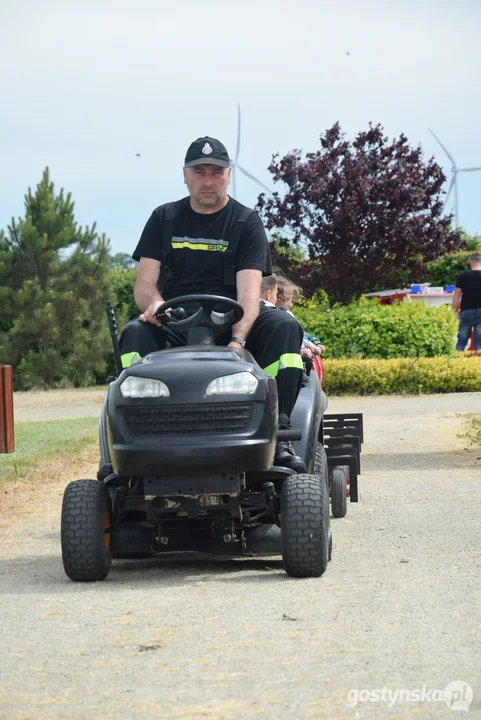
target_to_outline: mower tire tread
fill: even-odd
[[[327,567],[329,550],[326,544],[326,530],[325,526],[326,510],[326,505],[329,501],[326,484],[316,475],[304,474],[290,475],[284,482],[281,500],[281,528],[282,554],[285,571],[292,577],[318,577],[324,573]]]
[[[107,486],[96,480],[78,480],[70,483],[64,493],[61,520],[61,535],[62,555],[65,572],[70,579],[80,582],[91,582],[105,579],[110,570],[112,557],[110,546],[110,537],[105,537],[110,531],[112,513],[110,496]]]
[[[329,474],[327,457],[325,449],[322,443],[318,442],[316,447],[316,451],[313,470],[314,474],[319,475],[324,478],[328,485],[329,479]]]

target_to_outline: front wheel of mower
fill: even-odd
[[[327,490],[329,487],[329,474],[328,463],[325,449],[322,443],[318,442],[316,447],[316,451],[313,470],[314,474],[322,478],[326,485]]]
[[[335,467],[332,472],[331,489],[331,508],[333,517],[338,518],[345,517],[347,513],[347,478],[345,470],[340,467]]]
[[[65,572],[70,579],[79,582],[91,582],[105,579],[109,572],[112,560],[111,541],[112,508],[109,491],[103,483],[93,480],[78,480],[68,484],[64,494],[61,521],[61,535],[62,555]]]
[[[328,462],[325,449],[321,442],[317,442],[316,452],[313,470],[314,474],[318,476],[325,484],[327,496],[329,497],[329,475]],[[328,533],[329,551],[328,555],[329,557],[329,562],[332,558],[332,534],[330,528],[330,505],[328,500],[326,506],[326,511],[325,524]]]
[[[318,476],[308,474],[290,475],[284,482],[281,499],[281,535],[283,563],[287,574],[293,577],[318,577],[324,573],[327,567],[329,556],[329,530],[328,511],[329,503],[326,485]]]

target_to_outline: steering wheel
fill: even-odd
[[[157,310],[155,315],[162,323],[179,332],[185,333],[196,327],[204,327],[213,330],[216,337],[238,322],[244,316],[244,310],[239,303],[227,297],[203,294],[192,294],[171,299],[162,304]],[[191,304],[201,305],[198,309],[187,315],[184,305],[193,305]],[[215,309],[218,305],[227,306],[228,312],[221,312]]]

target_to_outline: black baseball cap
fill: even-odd
[[[208,136],[198,138],[198,139],[191,143],[187,151],[185,158],[184,167],[191,167],[200,164],[211,164],[226,168],[230,166],[231,164],[227,150],[223,144],[218,140]]]

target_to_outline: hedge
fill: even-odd
[[[327,395],[371,395],[394,394],[443,393],[481,391],[481,357],[464,354],[454,358],[443,357],[433,358],[376,360],[372,359],[324,359],[324,389]]]
[[[311,299],[296,307],[294,313],[306,331],[319,337],[325,346],[327,358],[352,357],[377,358],[382,359],[397,358],[451,356],[455,355],[455,337],[457,326],[457,319],[451,308],[445,305],[439,307],[427,306],[424,301],[401,302],[391,305],[380,305],[377,301],[361,298],[359,302],[344,306],[329,306],[327,302],[321,302]]]
[[[109,281],[112,292],[111,299],[115,305],[116,314],[118,317],[126,320],[132,314],[138,312],[133,295],[133,290],[137,274],[137,268],[126,269],[119,266],[115,266],[109,270]]]
[[[109,269],[109,287],[110,291],[109,296],[105,298],[110,300],[114,306],[118,332],[122,331],[130,316],[138,311],[133,296],[133,290],[137,273],[137,268],[124,268],[118,265],[115,265]],[[103,373],[97,373],[94,377],[94,384],[99,385],[105,384],[106,378],[117,374],[115,359],[110,341],[106,347],[105,358],[106,369]]]

